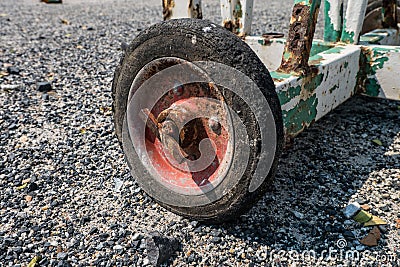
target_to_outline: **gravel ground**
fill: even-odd
[[[164,235],[177,238],[181,244],[179,250],[167,261],[167,265],[182,266],[247,266],[270,265],[286,266],[290,263],[301,265],[374,265],[385,264],[385,258],[389,266],[399,266],[400,230],[396,228],[396,220],[400,218],[399,198],[400,186],[400,103],[356,96],[297,137],[292,147],[282,156],[273,189],[247,214],[242,216],[234,223],[223,225],[207,225],[184,219],[165,210],[149,199],[131,178],[119,146],[114,135],[111,108],[111,85],[114,69],[121,55],[121,42],[128,42],[146,27],[160,20],[161,14],[159,0],[140,1],[128,0],[81,1],[67,0],[61,5],[49,5],[26,0],[22,1],[0,1],[0,229],[0,266],[25,266],[39,253],[43,258],[40,266],[142,266],[149,263],[144,241],[149,232],[156,230]],[[378,246],[371,248],[364,247],[358,241],[371,230],[343,217],[342,208],[354,200],[371,207],[371,212],[389,223],[381,228],[382,236]],[[292,1],[273,1],[256,2],[254,32],[258,33],[276,31],[286,32]],[[218,1],[206,0],[204,8],[205,17],[218,23]],[[369,253],[358,263],[346,261],[345,252]],[[47,93],[37,91],[37,82],[50,81],[54,90]],[[5,75],[10,65],[19,68],[19,74]],[[311,254],[310,250],[315,251],[317,257],[304,259],[298,253]],[[383,145],[372,143],[373,139],[379,139]],[[123,181],[123,185],[118,191],[115,185]]]

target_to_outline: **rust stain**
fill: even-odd
[[[191,17],[194,18],[201,19],[203,18],[201,6],[199,3],[193,4],[193,0],[190,0],[189,3],[189,14],[191,14]]]
[[[262,39],[263,37],[262,42],[263,42],[262,45],[266,45],[270,44],[272,39],[285,37],[283,33],[279,33],[269,32],[270,33],[266,33],[262,34]]]
[[[393,28],[397,29],[398,28],[397,23],[397,5],[396,1],[398,0],[383,0],[382,3],[383,17],[382,24],[383,28]]]
[[[370,70],[370,66],[367,58],[368,56],[372,57],[372,50],[371,50],[366,47],[361,46],[361,50],[359,62],[359,71],[356,78],[357,80],[356,85],[356,89],[357,93],[366,93],[366,82],[369,70]]]
[[[240,1],[237,1],[235,8],[234,6],[233,15],[233,19],[231,20],[224,20],[223,23],[223,27],[236,34],[240,36],[244,35],[240,33],[240,29],[244,27],[243,26],[241,22],[241,19],[243,15],[242,8]]]
[[[304,99],[304,100],[309,98],[315,94],[315,90],[318,86],[319,85],[317,80],[319,73],[319,71],[317,67],[313,67],[309,68],[309,73],[303,77],[302,82],[301,88],[300,99]]]
[[[163,7],[163,19],[165,20],[169,20],[172,16],[172,10],[175,5],[175,4],[174,0],[164,0],[162,1]]]
[[[315,30],[315,26],[318,14],[318,7],[312,19],[311,17],[311,10],[309,6],[300,4],[296,4],[293,9],[289,30],[289,33],[282,60],[281,66],[279,67],[279,71],[287,73],[293,73],[304,74],[308,72],[309,68],[308,62]]]
[[[217,108],[206,101],[188,100],[177,103],[162,111],[157,118],[158,128],[160,139],[163,144],[171,153],[178,162],[184,162],[180,155],[189,160],[196,160],[201,157],[200,147],[200,143],[203,139],[220,136],[221,139],[228,140],[229,136],[225,133],[221,135],[221,131],[213,131],[210,127],[210,118],[196,118],[195,119],[197,113],[202,110],[213,110],[213,113],[223,118],[224,111],[222,106],[218,106]],[[222,124],[226,124],[225,118]],[[175,153],[174,151],[180,151],[180,153]],[[195,118],[193,119],[189,121],[188,118]],[[176,131],[180,129],[179,133]]]

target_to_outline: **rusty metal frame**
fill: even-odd
[[[294,0],[294,7],[290,20],[289,33],[287,39],[279,38],[275,35],[251,36],[251,25],[253,0],[221,0],[222,25],[242,38],[256,53],[271,73],[281,105],[286,134],[289,138],[295,136],[311,124],[354,95],[359,93],[371,96],[400,100],[400,77],[397,73],[400,69],[400,40],[397,19],[397,0],[383,0],[382,11],[382,29],[377,29],[361,35],[368,0],[348,0],[346,12],[343,7],[343,0],[324,0],[324,40],[313,40],[314,33],[321,0]],[[175,2],[187,3],[187,0],[175,0]]]
[[[221,7],[222,25],[227,29],[240,36],[250,35],[251,31],[252,15],[253,4],[253,0],[220,0]]]
[[[266,38],[262,36],[247,36],[245,40],[257,54],[267,67],[271,72],[281,104],[286,136],[290,138],[295,136],[306,128],[352,96],[359,93],[375,97],[400,100],[400,77],[394,73],[400,71],[400,40],[397,25],[397,1],[385,1],[382,10],[382,25],[386,29],[378,29],[360,36],[367,5],[367,0],[348,0],[346,13],[343,9],[343,0],[324,0],[324,7],[325,17],[324,40],[314,40],[313,38],[320,1],[310,0],[295,0],[287,39],[279,38]],[[280,63],[278,55],[282,55]]]

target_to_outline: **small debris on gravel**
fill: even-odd
[[[127,50],[129,46],[126,42],[122,41],[121,44],[121,49],[122,51],[126,51]]]
[[[14,75],[18,75],[20,73],[20,69],[16,67],[11,67],[11,66],[7,68],[7,72],[10,74]]]
[[[292,211],[295,217],[301,220],[305,218],[303,217],[305,217],[303,213],[296,211]]]
[[[48,92],[52,90],[52,88],[51,83],[47,82],[38,82],[37,85],[37,90],[40,92]]]
[[[378,227],[374,227],[368,234],[367,236],[360,240],[360,243],[366,246],[373,247],[371,246],[376,246],[378,245],[378,241],[381,239],[381,235],[380,231]]]
[[[152,232],[146,239],[146,243],[147,257],[150,264],[154,266],[158,266],[167,260],[178,250],[180,243],[178,239],[171,237],[162,236],[159,232]]]
[[[353,202],[346,206],[346,208],[344,210],[344,214],[346,218],[350,219],[354,217],[361,209],[360,204],[356,202]]]

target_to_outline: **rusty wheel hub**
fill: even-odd
[[[183,194],[190,195],[204,194],[216,187],[223,179],[232,160],[233,150],[233,136],[229,113],[225,107],[224,100],[218,89],[202,70],[191,63],[175,58],[162,58],[147,64],[145,68],[140,71],[132,84],[130,96],[132,99],[139,87],[147,87],[146,91],[151,90],[151,96],[143,97],[128,110],[128,126],[132,142],[141,148],[138,154],[146,158],[142,162],[147,162],[146,167],[154,178],[170,189]],[[166,74],[165,70],[172,66],[181,64],[185,71],[176,71]],[[155,77],[160,78],[157,83],[162,82],[162,86],[145,82]],[[143,134],[139,133],[143,127]]]

